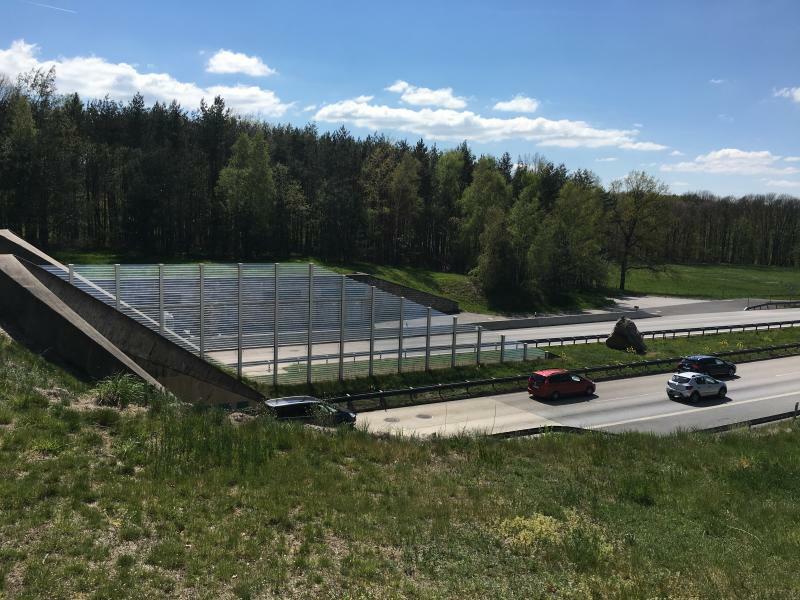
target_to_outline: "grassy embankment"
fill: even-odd
[[[187,411],[158,402],[155,409],[96,407],[98,393],[5,339],[0,343],[0,596],[31,598],[115,597],[331,597],[519,598],[558,597],[786,598],[800,595],[800,538],[796,525],[800,517],[800,426],[786,423],[764,430],[721,435],[682,434],[668,437],[553,434],[529,441],[458,437],[447,440],[375,439],[361,431],[341,431],[329,435],[259,419],[236,425],[220,413]],[[130,384],[99,394],[109,404],[159,399]]]
[[[673,265],[659,273],[636,270],[629,272],[627,288],[629,294],[646,294],[719,299],[748,297],[755,298],[795,298],[800,296],[800,270],[790,268],[723,265],[718,266],[708,265],[693,266]],[[361,271],[398,283],[456,300],[463,311],[490,314],[504,314],[574,310],[600,307],[609,303],[607,297],[617,295],[618,272],[613,268],[609,274],[608,289],[604,292],[575,294],[561,298],[554,302],[530,305],[517,298],[487,298],[468,276],[456,273],[446,273],[410,267],[397,267],[358,262],[344,263],[331,262],[315,259],[309,259],[342,273]],[[186,258],[169,261],[165,258],[129,257],[103,252],[64,252],[53,252],[55,257],[65,263],[165,262],[185,262]]]

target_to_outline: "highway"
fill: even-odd
[[[358,424],[375,433],[389,432],[420,436],[511,432],[548,425],[560,425],[617,432],[632,430],[664,434],[681,430],[702,429],[790,411],[800,399],[800,356],[739,364],[736,377],[727,381],[728,395],[725,400],[705,398],[696,404],[671,400],[666,396],[665,387],[670,374],[665,374],[599,382],[594,396],[562,399],[556,402],[531,400],[525,391],[358,414]]]

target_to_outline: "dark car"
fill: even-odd
[[[265,403],[269,411],[277,420],[286,421],[292,421],[322,426],[355,425],[356,419],[355,413],[343,410],[333,405],[310,396],[296,396],[267,400]]]
[[[736,372],[736,365],[732,363],[713,356],[703,355],[693,355],[683,358],[677,366],[676,370],[680,372],[689,372],[702,373],[716,377],[733,377]]]
[[[595,391],[595,383],[589,379],[562,369],[550,369],[533,372],[528,379],[528,393],[535,398],[546,398],[552,400],[557,400],[563,396],[592,395]]]

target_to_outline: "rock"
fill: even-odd
[[[647,347],[641,334],[633,321],[623,316],[618,320],[610,337],[606,340],[606,344],[609,348],[623,351],[627,351],[629,348],[633,348],[637,354],[645,354],[647,351]]]

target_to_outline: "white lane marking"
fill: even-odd
[[[616,426],[631,423],[677,416],[706,411],[733,406],[746,404],[792,396],[800,395],[800,390],[792,392],[752,399],[737,401],[732,401],[727,403],[705,407],[701,407],[643,417],[608,423],[588,426],[587,429],[593,429]]]
[[[776,377],[783,377],[792,375],[796,375],[798,373],[795,371],[793,372],[791,372],[779,374],[773,375]]]

